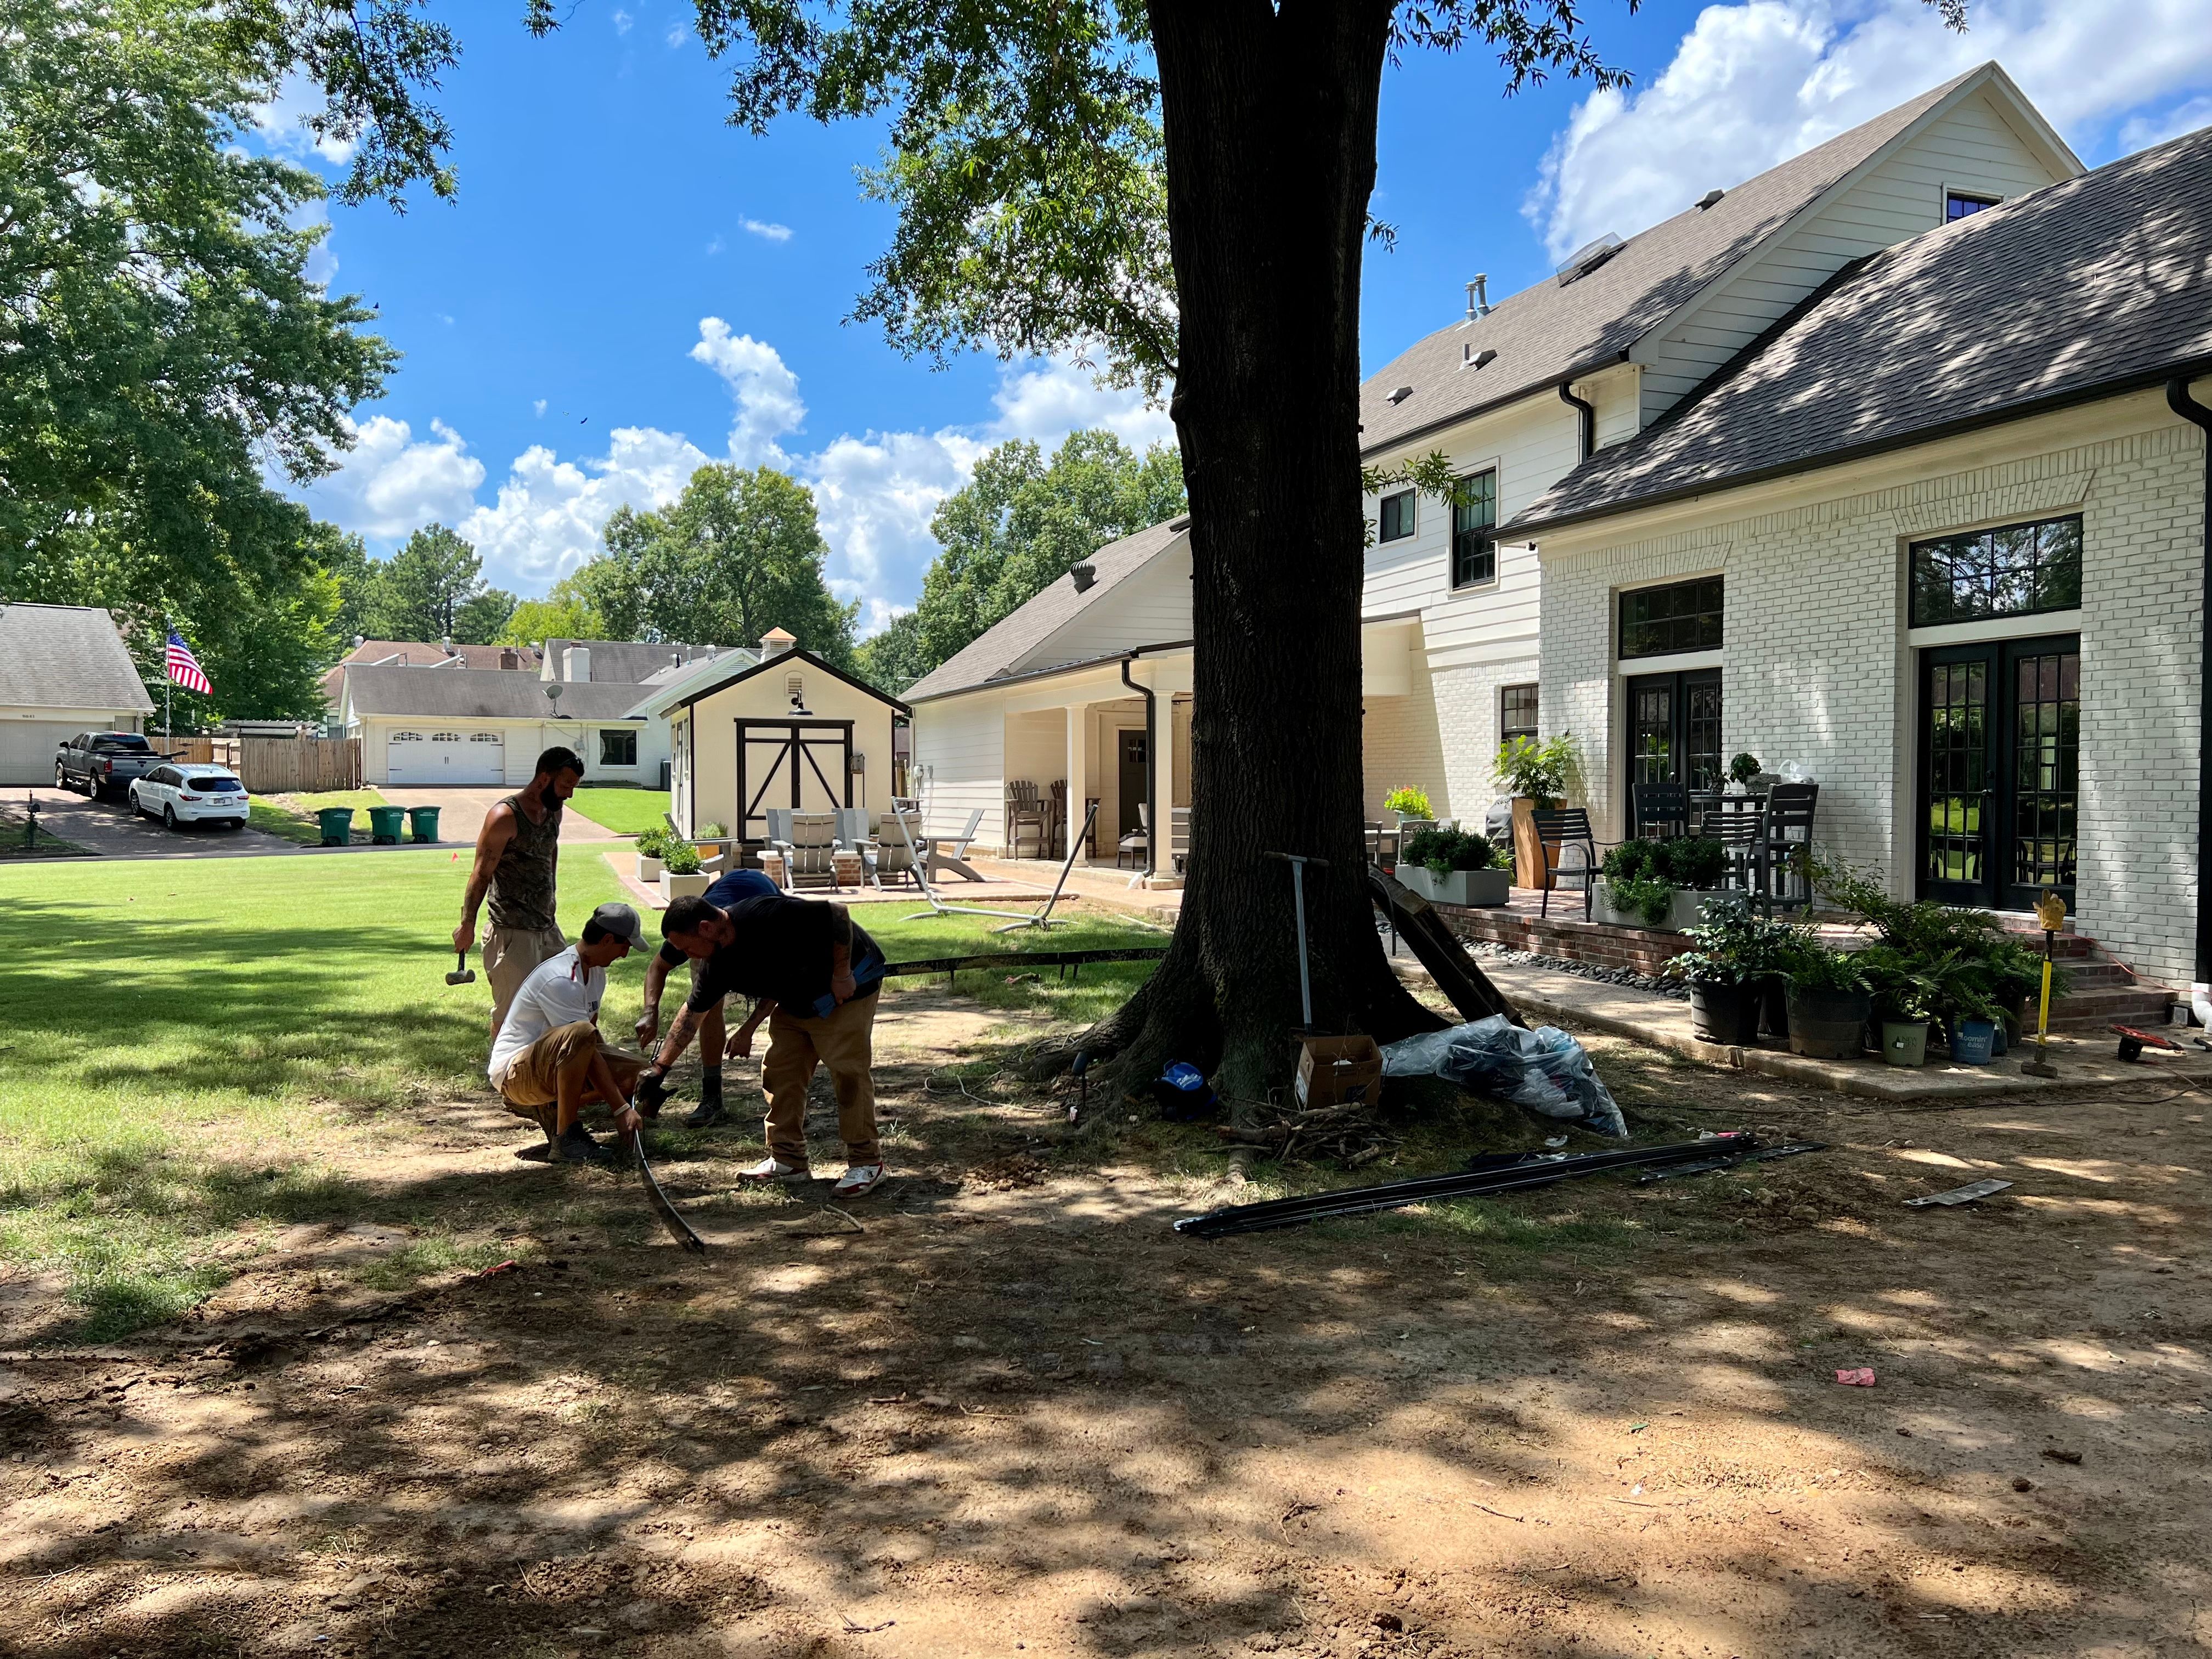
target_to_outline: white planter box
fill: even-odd
[[[1431,902],[1469,908],[1498,908],[1508,905],[1513,875],[1510,869],[1491,869],[1477,871],[1454,871],[1439,878],[1425,866],[1401,865],[1397,872],[1401,884]]]
[[[1681,932],[1702,921],[1705,902],[1716,895],[1709,891],[1677,889],[1673,892],[1669,915],[1656,931]],[[1651,928],[1640,912],[1616,910],[1607,901],[1606,884],[1601,879],[1597,885],[1595,903],[1595,920],[1606,925],[1643,929]]]
[[[659,878],[664,898],[671,902],[678,898],[689,896],[703,896],[714,878],[708,873],[678,874],[664,870]]]
[[[663,872],[663,865],[660,859],[641,854],[636,857],[636,876],[640,882],[648,884],[659,883]]]

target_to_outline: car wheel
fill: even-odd
[[[161,818],[165,828],[173,832],[179,828],[173,806],[165,805],[162,809]]]

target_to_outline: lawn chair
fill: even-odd
[[[1034,828],[1040,859],[1045,855],[1047,825],[1046,809],[1040,801],[1037,786],[1031,781],[1018,780],[1007,783],[1006,834],[1007,856],[1019,859],[1021,837],[1024,824]]]
[[[919,805],[899,809],[914,824],[914,836],[923,859],[923,878],[932,879],[949,872],[979,884],[986,878],[966,862],[984,814],[981,808],[972,810],[962,830],[957,836],[925,837],[921,835]]]
[[[1599,863],[1595,836],[1586,808],[1533,811],[1531,818],[1543,852],[1543,896],[1539,915],[1547,917],[1550,895],[1564,881],[1572,881],[1584,895],[1585,921],[1591,919]],[[1571,851],[1578,855],[1576,864],[1569,866],[1566,856]]]
[[[771,842],[771,846],[784,856],[787,890],[796,892],[802,884],[827,885],[834,890],[841,890],[836,866],[837,823],[836,813],[791,811],[788,815],[787,837]]]
[[[1047,805],[1047,838],[1052,856],[1064,855],[1066,849],[1063,839],[1067,830],[1068,793],[1066,781],[1063,780],[1054,780],[1049,787]]]
[[[868,875],[880,891],[886,875],[921,886],[922,879],[916,856],[926,858],[927,842],[921,831],[921,816],[918,811],[884,813],[878,820],[868,864]]]
[[[1638,782],[1632,784],[1632,836],[1645,839],[1648,832],[1658,832],[1650,838],[1664,839],[1690,834],[1691,805],[1687,786],[1679,782]]]
[[[1177,875],[1184,873],[1188,854],[1189,835],[1192,808],[1188,807],[1170,807],[1170,850],[1172,867]]]
[[[1133,859],[1140,868],[1148,857],[1151,845],[1150,827],[1151,809],[1148,803],[1139,803],[1137,809],[1139,820],[1139,828],[1121,836],[1117,845],[1116,866],[1120,867],[1124,859]]]

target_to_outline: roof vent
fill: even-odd
[[[781,655],[797,645],[796,637],[778,626],[770,629],[760,641],[762,659],[766,660]]]
[[[1709,191],[1694,204],[1699,210],[1708,210],[1723,199],[1725,192],[1723,189],[1716,188]]]
[[[1393,406],[1399,404],[1412,395],[1414,388],[1409,385],[1397,387],[1389,393],[1387,401]]]
[[[1623,245],[1621,237],[1609,231],[1578,249],[1557,268],[1556,277],[1559,285],[1564,287],[1595,270],[1615,254]]]
[[[1494,349],[1485,348],[1478,351],[1471,344],[1462,345],[1462,367],[1480,369],[1496,359],[1498,354]]]
[[[1095,585],[1096,580],[1095,566],[1089,562],[1079,562],[1072,567],[1070,572],[1075,591],[1079,593],[1087,592]]]
[[[1467,286],[1468,300],[1467,318],[1468,321],[1477,320],[1488,314],[1492,308],[1486,299],[1486,274],[1479,274]]]

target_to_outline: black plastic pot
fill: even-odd
[[[1785,975],[1778,974],[1766,976],[1759,981],[1761,994],[1761,1021],[1765,1036],[1775,1039],[1788,1039],[1790,1029],[1787,1011],[1788,982]]]
[[[1694,1036],[1716,1043],[1746,1046],[1756,1042],[1762,998],[1759,983],[1721,983],[1692,980],[1689,989]]]
[[[1786,994],[1786,1010],[1791,1051],[1812,1057],[1850,1059],[1857,1057],[1864,1047],[1864,1027],[1871,1012],[1871,999],[1865,992],[1807,991],[1792,984]]]

